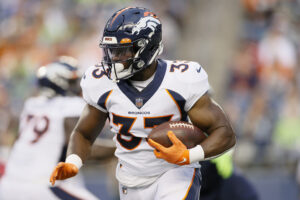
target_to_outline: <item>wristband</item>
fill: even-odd
[[[204,160],[205,158],[204,150],[203,149],[201,145],[198,145],[190,149],[189,150],[189,159],[190,163],[192,163]]]
[[[79,169],[82,167],[83,163],[82,164],[82,159],[76,154],[72,154],[68,156],[67,157],[65,163],[69,163],[73,164]]]

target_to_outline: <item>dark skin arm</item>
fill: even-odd
[[[233,130],[229,121],[221,107],[215,102],[211,98],[207,93],[200,98],[188,112],[188,115],[193,124],[208,134],[208,137],[201,144],[202,147],[205,153],[205,158],[215,156],[229,149],[234,146],[236,142],[236,138]]]
[[[82,160],[84,162],[88,157],[91,153],[91,149],[92,145],[97,137],[101,131],[105,123],[108,116],[108,114],[103,112],[92,106],[87,104],[84,109],[71,135],[67,152],[67,155],[73,154],[77,154]]]
[[[107,118],[107,114],[99,110],[94,107],[87,104],[84,109],[71,135],[67,151],[67,155],[76,154],[80,157],[83,163],[88,157],[91,153],[92,146],[96,138],[101,131],[104,125]],[[78,168],[75,163],[70,163],[60,162],[54,169],[50,177],[50,182],[54,185],[56,180],[63,180],[75,176],[78,172]],[[67,123],[64,127],[66,128]]]
[[[69,141],[70,136],[79,118],[80,117],[67,117],[69,118],[65,118],[64,122],[65,138],[65,145],[67,145]]]
[[[80,117],[68,117],[64,119],[64,127],[65,141],[62,151],[62,153],[59,159],[60,163],[61,162],[65,161],[66,157],[66,153],[69,140],[71,134],[79,118]]]
[[[109,146],[101,145],[100,141],[101,142],[106,142],[99,139],[97,144],[95,141],[91,150],[91,158],[93,159],[97,159],[99,160],[112,157],[114,155],[115,147],[113,146]],[[67,144],[68,146],[70,136],[79,119],[79,117],[67,117],[69,118],[65,118],[64,122],[65,138],[65,144],[67,148]],[[66,156],[65,154],[63,158],[59,160],[64,161]],[[104,131],[106,130],[101,130]]]

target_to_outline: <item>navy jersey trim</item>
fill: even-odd
[[[198,200],[200,195],[201,183],[201,173],[199,168],[195,168],[195,174],[192,185],[191,186],[185,199],[186,200]]]
[[[167,63],[160,59],[158,59],[158,63],[157,68],[154,79],[152,81],[148,86],[141,91],[139,91],[127,81],[126,80],[122,80],[117,84],[120,89],[136,107],[140,109],[141,108],[145,105],[148,100],[153,96],[158,89],[162,82],[164,78],[166,71]]]
[[[106,110],[107,110],[106,105],[107,99],[110,94],[111,94],[112,90],[106,92],[101,96],[100,97],[98,100],[97,104],[102,108]]]
[[[57,187],[50,187],[50,189],[54,194],[56,196],[60,199],[69,200],[81,200],[81,198],[75,196],[67,192],[61,188]]]
[[[183,121],[187,121],[187,112],[185,112],[184,108],[186,101],[181,95],[174,91],[167,89],[167,90],[172,97],[174,99],[178,106],[180,110],[181,114],[181,119],[179,120]]]

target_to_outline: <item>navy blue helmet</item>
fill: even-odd
[[[80,75],[77,64],[77,60],[71,57],[67,56],[62,56],[57,59],[59,60],[41,67],[38,69],[37,74],[38,85],[45,91],[52,94],[49,96],[58,95],[64,95],[62,96],[71,95],[80,95],[81,91],[79,83],[80,81]]]
[[[160,55],[163,49],[162,40],[162,26],[160,21],[155,14],[146,8],[134,7],[126,7],[114,13],[108,21],[104,29],[103,36],[99,46],[104,50],[104,55],[102,65],[107,73],[108,77],[115,81],[129,78],[140,71],[151,65],[157,56]],[[125,60],[115,60],[116,55],[124,54],[128,55],[128,51],[131,53],[129,58]],[[127,63],[126,67],[121,63]]]

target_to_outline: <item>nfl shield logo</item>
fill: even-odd
[[[135,105],[139,108],[141,108],[143,105],[143,99],[141,98],[137,98],[135,101]]]

